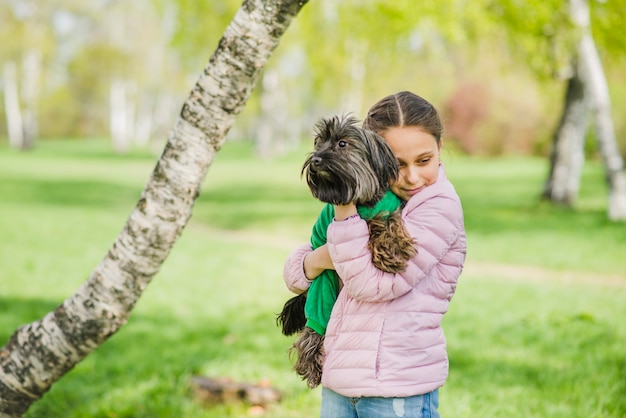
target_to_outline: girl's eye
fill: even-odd
[[[338,141],[338,144],[339,148],[345,148],[347,146],[347,142],[343,140],[339,140],[341,141]]]
[[[427,164],[430,160],[430,158],[425,158],[423,159],[422,159],[418,162],[421,164]]]

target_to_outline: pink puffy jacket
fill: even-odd
[[[462,207],[458,195],[440,166],[438,181],[413,196],[406,204],[402,213],[407,230],[417,240],[418,254],[411,260],[405,272],[398,274],[383,273],[372,265],[368,244],[369,233],[366,223],[358,217],[332,223],[328,228],[328,247],[335,268],[344,285],[333,308],[324,343],[325,355],[322,378],[322,385],[344,396],[355,397],[367,396],[404,397],[427,393],[442,386],[448,376],[448,361],[445,336],[441,327],[442,316],[446,313],[465,259],[466,243]],[[310,283],[304,275],[303,260],[312,247],[305,244],[292,252],[285,263],[284,278],[288,288],[297,294],[305,291]]]

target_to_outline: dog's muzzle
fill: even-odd
[[[317,156],[313,156],[311,159],[311,165],[317,168],[321,165],[322,161],[323,161],[321,157]]]

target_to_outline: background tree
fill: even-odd
[[[245,0],[226,30],[216,50],[184,105],[181,114],[171,132],[167,144],[137,205],[111,248],[80,289],[42,319],[20,327],[0,351],[0,414],[4,417],[19,417],[62,376],[124,325],[139,297],[161,266],[191,216],[192,207],[207,171],[220,148],[235,118],[243,108],[267,60],[292,20],[304,5],[305,1],[289,1]]]
[[[548,176],[542,196],[550,201],[567,206],[573,206],[577,197],[585,154],[586,136],[590,113],[595,114],[596,136],[599,150],[605,165],[607,181],[609,188],[608,215],[611,220],[626,220],[626,178],[612,120],[609,93],[602,63],[594,41],[589,4],[586,0],[573,0],[566,2],[552,0],[531,5],[505,0],[501,0],[491,5],[490,12],[502,21],[510,36],[510,43],[517,52],[522,54],[540,77],[552,76],[567,80],[567,84],[561,116],[554,134]],[[614,1],[610,7],[604,6],[604,2],[598,1],[595,16],[601,27],[605,27],[608,16],[626,5]],[[612,34],[604,30],[596,33],[597,38],[611,53],[619,53],[625,50],[614,42]]]
[[[3,33],[0,37],[6,39],[9,46],[0,57],[3,62],[4,97],[6,116],[10,145],[15,148],[25,150],[33,147],[38,133],[38,106],[44,53],[49,55],[55,44],[49,40],[52,38],[50,27],[46,19],[50,9],[50,5],[40,5],[33,1],[0,3],[0,24]]]
[[[114,149],[119,152],[125,152],[135,145],[143,146],[148,143],[153,133],[159,129],[159,118],[168,123],[172,120],[169,116],[174,111],[171,86],[179,86],[172,70],[177,68],[177,58],[168,47],[173,35],[173,11],[170,7],[159,12],[151,0],[141,0],[130,3],[114,2],[108,7],[104,16],[104,24],[100,15],[100,23],[97,27],[105,31],[95,38],[102,41],[111,48],[116,59],[109,62],[108,75],[104,80],[108,85],[109,111],[109,129]]]
[[[553,202],[569,206],[573,205],[578,195],[584,155],[584,146],[590,114],[593,114],[599,151],[604,163],[608,188],[608,215],[611,220],[626,220],[626,175],[623,161],[616,141],[608,87],[601,60],[591,33],[589,6],[587,0],[570,0],[571,19],[580,31],[580,38],[575,54],[572,59],[571,74],[568,81],[562,117],[554,135],[554,143],[550,161],[550,169],[543,196]]]
[[[278,48],[266,68],[279,77],[275,89],[256,89],[230,138],[268,143],[257,148],[268,156],[295,147],[303,133],[308,134],[315,115],[350,111],[360,117],[367,105],[388,92],[408,88],[418,91],[442,109],[448,128],[448,144],[476,154],[500,155],[510,153],[548,155],[552,132],[559,119],[563,84],[554,82],[553,75],[563,74],[574,46],[572,26],[563,0],[522,3],[510,0],[463,2],[451,0],[422,2],[369,0],[357,2],[314,2],[310,6],[313,12],[296,21],[290,37]],[[154,132],[171,121],[164,114],[183,100],[175,94],[195,77],[194,68],[205,58],[196,52],[200,43],[217,43],[217,37],[206,34],[207,27],[220,34],[240,1],[198,3],[185,0],[141,0],[130,6],[111,1],[85,2],[62,0],[45,9],[55,36],[49,39],[58,53],[44,55],[41,73],[43,82],[39,90],[39,129],[44,137],[111,137],[111,120],[127,146],[143,146],[148,140],[146,132]],[[625,86],[619,75],[625,64],[618,59],[623,43],[619,38],[621,0],[603,3],[592,1],[592,28],[598,49],[607,69],[615,113],[626,107],[626,96],[618,93]],[[263,105],[287,97],[289,111],[281,116],[263,109]],[[113,41],[111,19],[129,34],[124,45]],[[624,152],[626,125],[619,119],[615,120],[616,137]],[[0,45],[0,60],[13,44],[6,42]],[[472,114],[477,96],[484,109]],[[6,121],[0,120],[0,130],[7,132]],[[122,105],[111,107],[111,98],[119,101]],[[512,34],[510,43],[504,42],[506,32]],[[142,22],[134,27],[120,23]],[[5,0],[12,7],[20,1]],[[285,118],[288,126],[276,119]],[[274,99],[262,96],[276,94]]]

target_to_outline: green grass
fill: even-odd
[[[601,166],[594,162],[586,164],[580,198],[576,210],[557,209],[538,200],[547,165],[540,159],[472,159],[444,153],[448,173],[464,202],[468,239],[468,265],[444,322],[450,356],[450,378],[441,391],[441,412],[444,417],[618,417],[626,416],[626,329],[620,321],[626,314],[626,280],[623,257],[626,252],[626,225],[606,221],[606,189]],[[249,413],[246,405],[202,406],[191,397],[187,379],[195,373],[252,382],[268,379],[284,393],[284,400],[268,409],[264,417],[317,417],[319,409],[319,390],[309,391],[290,369],[287,350],[293,339],[281,336],[273,317],[289,296],[281,278],[284,259],[294,246],[306,240],[321,205],[312,199],[299,173],[306,149],[273,161],[254,160],[245,144],[227,143],[210,169],[192,219],[171,254],[138,303],[128,324],[62,379],[25,415],[30,418],[245,417]],[[104,255],[126,221],[159,156],[140,152],[118,157],[104,143],[97,141],[45,141],[33,152],[24,154],[0,147],[0,346],[19,325],[38,319],[77,289]],[[485,266],[505,265],[495,273]]]

